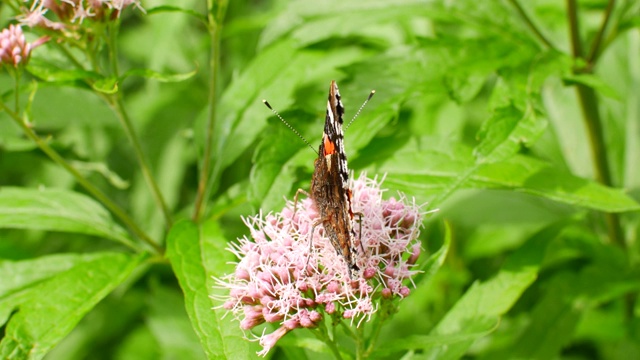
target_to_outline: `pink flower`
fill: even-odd
[[[32,44],[27,43],[24,35],[20,26],[16,26],[11,24],[8,29],[3,29],[0,33],[0,64],[10,64],[16,67],[20,64],[25,64],[29,59],[32,49],[49,40],[48,37],[41,38]]]
[[[23,8],[23,14],[19,15],[17,18],[20,24],[30,27],[40,26],[47,27],[51,21],[45,17],[45,15],[49,9],[45,7],[43,3],[36,1],[32,5],[29,9]]]
[[[263,350],[262,350],[257,354],[264,357],[270,349],[274,347],[277,341],[289,331],[285,326],[281,326],[280,328],[269,334],[262,336],[259,341],[260,345],[263,346]]]
[[[139,0],[100,0],[104,3],[110,8],[112,8],[116,9],[120,11],[126,7],[133,4],[134,5],[142,11],[144,11],[141,6]]]
[[[408,296],[410,292],[403,282],[410,279],[417,271],[413,269],[420,251],[419,230],[424,214],[414,200],[410,201],[401,194],[399,199],[383,200],[379,181],[362,176],[351,181],[353,213],[362,213],[361,219],[356,215],[352,225],[355,232],[355,242],[359,239],[362,246],[358,246],[357,265],[361,270],[352,279],[348,265],[333,247],[319,224],[312,235],[311,230],[319,215],[311,199],[300,200],[295,209],[291,200],[280,213],[260,215],[244,219],[250,230],[252,240],[245,237],[228,249],[238,257],[235,272],[216,280],[219,287],[229,290],[229,294],[219,298],[224,303],[223,307],[233,313],[241,322],[241,328],[247,329],[264,322],[279,323],[280,327],[273,333],[261,336],[259,341],[263,348],[259,355],[265,355],[286,332],[299,328],[315,328],[323,318],[321,312],[359,323],[374,314],[379,307],[379,302]]]
[[[82,23],[85,18],[90,18],[96,16],[96,14],[93,10],[91,6],[88,6],[86,9],[82,2],[78,2],[78,4],[74,6],[74,12],[73,17],[70,22],[76,22],[77,19],[79,23]]]
[[[104,19],[112,20],[118,18],[123,9],[131,5],[137,7],[140,11],[144,12],[139,0],[63,0],[59,1],[49,0],[33,0],[29,9],[23,9],[23,14],[18,17],[19,22],[31,27],[40,26],[55,30],[60,30],[72,24],[82,24],[85,19],[90,19],[96,21],[100,21]],[[60,22],[53,21],[44,16],[49,11],[53,12]]]

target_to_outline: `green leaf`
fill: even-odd
[[[162,6],[156,6],[146,10],[147,15],[153,15],[158,13],[167,12],[178,12],[186,14],[194,17],[199,20],[205,24],[207,24],[207,20],[206,16],[196,11],[175,6],[164,5]]]
[[[545,120],[539,117],[530,105],[524,113],[511,104],[507,106],[495,109],[492,117],[484,123],[477,136],[481,142],[474,150],[474,154],[481,163],[491,163],[504,160],[517,153],[523,145],[531,145],[537,138],[541,136],[545,129],[547,124]]]
[[[558,356],[564,348],[576,338],[575,332],[582,321],[583,315],[593,309],[607,309],[606,305],[622,298],[627,294],[637,292],[640,285],[640,280],[636,269],[629,265],[625,252],[619,248],[604,244],[591,230],[573,223],[558,224],[539,234],[538,238],[553,239],[547,248],[545,256],[546,274],[543,285],[537,287],[536,301],[532,309],[526,314],[527,320],[511,345],[507,347],[501,347],[497,352],[490,354],[490,358],[502,358],[507,357],[535,359],[552,358]],[[580,259],[585,266],[570,266],[571,262]]]
[[[278,126],[275,131],[279,134],[275,137],[266,136],[260,143],[256,151],[250,177],[250,184],[249,199],[260,208],[267,211],[280,209],[284,204],[283,194],[290,194],[292,185],[296,179],[296,170],[300,167],[311,164],[315,155],[310,149],[300,147],[305,145],[301,140],[299,145],[296,141],[284,141],[273,144],[273,138],[280,138],[291,135],[288,129],[283,126]]]
[[[374,353],[378,356],[386,356],[403,351],[414,350],[426,351],[435,348],[445,346],[456,346],[456,344],[469,342],[488,335],[496,329],[499,324],[498,321],[487,319],[484,331],[468,332],[466,330],[456,334],[440,335],[414,335],[407,337],[396,339],[392,342],[382,344]]]
[[[530,312],[531,322],[510,349],[508,356],[517,358],[540,359],[556,357],[565,346],[572,340],[575,329],[579,322],[583,311],[577,303],[579,300],[569,295],[571,291],[567,285],[577,280],[570,275],[566,274],[550,285],[545,294]]]
[[[119,360],[156,360],[162,358],[160,350],[155,338],[147,326],[141,323],[141,325],[133,327],[129,329],[121,342],[115,350],[112,358]]]
[[[162,82],[176,82],[183,81],[190,78],[194,76],[198,72],[195,70],[187,73],[179,74],[165,74],[161,73],[148,69],[132,69],[127,71],[121,76],[120,81],[132,76],[137,76]]]
[[[97,80],[91,84],[92,88],[97,91],[102,93],[109,94],[114,94],[118,92],[118,79],[112,77],[109,78],[102,78]]]
[[[176,82],[185,80],[191,78],[196,74],[197,70],[182,74],[165,74],[148,69],[131,69],[125,72],[119,79],[113,78],[105,78],[101,75],[95,72],[80,70],[64,70],[58,69],[46,64],[30,64],[27,68],[30,73],[43,80],[51,82],[60,82],[87,81],[91,83],[94,90],[105,93],[110,94],[117,92],[118,88],[118,83],[131,76],[137,76],[162,82]]]
[[[127,232],[116,223],[102,206],[87,196],[66,190],[54,189],[31,189],[11,187],[1,187],[0,192],[0,228],[11,228],[44,230],[79,233],[98,236],[117,241],[136,250],[137,247],[128,236]]]
[[[368,29],[372,24],[381,29],[389,28],[414,16],[427,17],[434,11],[433,7],[421,0],[397,0],[392,3],[381,0],[374,0],[361,3],[336,0],[331,0],[321,7],[310,7],[303,3],[289,3],[292,5],[287,10],[295,12],[305,20],[289,24],[295,27],[289,36],[301,46],[307,46],[339,37],[343,38],[354,37],[366,37],[368,41],[381,46],[391,44],[396,40],[395,34],[390,31],[373,32]],[[268,38],[271,25],[264,30],[260,46],[264,46]],[[286,22],[291,13],[283,12],[283,16],[271,23],[279,26],[278,20]]]
[[[367,68],[385,75],[381,77],[359,76],[349,82],[342,83],[337,79],[348,115],[355,114],[361,101],[366,99],[370,91],[376,88],[379,90],[357,119],[345,131],[347,154],[355,170],[363,165],[358,165],[358,160],[362,158],[366,162],[373,158],[379,160],[380,151],[364,151],[356,153],[364,148],[397,117],[402,102],[416,91],[416,87],[424,87],[427,81],[433,81],[433,86],[430,90],[438,88],[437,81],[431,78],[434,72],[428,72],[428,78],[414,75],[427,73],[422,64],[425,57],[425,52],[400,49],[392,54],[381,57],[368,58],[350,66],[346,71],[351,73],[351,68]],[[260,209],[275,209],[283,206],[282,194],[291,194],[297,190],[290,185],[299,177],[300,169],[307,169],[309,173],[307,179],[311,179],[313,161],[317,155],[305,146],[303,141],[296,139],[295,135],[280,123],[274,125],[278,130],[268,129],[257,149],[251,174],[252,198],[261,200]],[[305,138],[310,140],[315,152],[318,132],[322,129],[322,123],[316,122],[312,126],[302,121],[295,123],[291,123]],[[326,88],[311,85],[322,98],[308,106],[317,109],[317,103],[324,101]],[[274,138],[292,139],[290,141],[273,141]],[[384,63],[384,67],[374,69]]]
[[[385,180],[385,184],[411,195],[431,198],[437,195],[448,193],[457,188],[486,189],[511,189],[525,192],[560,202],[607,212],[616,212],[635,211],[640,209],[640,205],[622,190],[604,186],[596,182],[571,175],[544,162],[528,156],[516,155],[505,161],[479,166],[475,165],[469,149],[460,145],[452,146],[446,142],[427,139],[418,147],[413,144],[398,152],[377,171],[391,173]],[[430,206],[439,206],[437,202]]]
[[[451,225],[447,222],[445,222],[445,234],[444,241],[441,247],[427,259],[427,261],[420,265],[420,269],[421,273],[416,276],[415,281],[419,284],[425,285],[431,279],[441,267],[445,260],[449,250],[451,242]]]
[[[0,284],[0,299],[16,291],[33,286],[62,272],[74,267],[79,263],[94,260],[96,256],[92,255],[60,254],[56,254],[33,259],[18,261],[0,260],[0,278],[4,280]]]
[[[96,72],[80,70],[65,70],[56,68],[38,61],[31,61],[27,68],[30,73],[36,77],[49,82],[66,82],[81,81],[98,80],[102,78],[102,76]]]
[[[636,211],[640,209],[640,205],[623,190],[604,186],[594,181],[574,176],[561,170],[557,169],[542,161],[519,154],[508,161],[485,166],[480,170],[470,183],[471,187],[487,187],[508,188],[522,191],[547,198],[556,201],[607,212],[617,212]]]
[[[8,319],[11,312],[18,304],[25,301],[28,297],[31,290],[33,290],[34,286],[56,275],[61,272],[66,271],[75,266],[81,262],[95,259],[95,255],[84,255],[66,254],[64,255],[51,255],[31,260],[15,261],[4,260],[0,262],[0,278],[4,280],[0,284],[0,325],[5,323]]]
[[[510,309],[523,293],[533,282],[537,277],[538,269],[544,258],[545,252],[549,243],[563,228],[562,224],[555,224],[536,234],[522,247],[509,257],[498,274],[485,282],[476,281],[432,331],[430,335],[437,336],[465,334],[475,334],[479,336],[484,336],[487,330],[487,325],[495,322]],[[476,339],[470,338],[452,345],[439,345],[426,352],[427,358],[438,359],[458,359],[463,355]]]
[[[164,358],[169,359],[205,359],[205,355],[197,337],[186,314],[182,294],[176,289],[171,289],[160,286],[154,286],[148,300],[149,308],[149,313],[145,320],[151,331],[157,340]]]
[[[325,354],[329,355],[332,354],[331,350],[325,342],[319,339],[310,337],[301,336],[298,334],[293,333],[289,333],[278,341],[278,347],[288,348],[292,347],[304,349],[317,354]],[[282,350],[287,352],[288,350]]]
[[[155,279],[149,276],[152,260],[147,261],[138,266],[129,277],[108,296],[98,303],[75,327],[69,334],[46,355],[46,359],[76,359],[97,354],[110,353],[109,358],[124,360],[123,358],[113,355],[135,328],[146,327],[145,317],[148,307],[144,301],[149,295],[143,291],[148,289],[149,282],[153,283]],[[151,359],[141,355],[134,359],[147,360],[159,359],[159,346],[150,334],[149,341],[138,350],[147,354],[155,354]],[[98,344],[108,343],[107,348],[102,348]],[[145,276],[143,282],[139,281],[141,276]]]
[[[213,290],[214,281],[211,276],[221,276],[227,271],[232,271],[226,261],[231,258],[229,251],[225,250],[226,241],[218,224],[214,222],[207,223],[200,229],[192,222],[184,220],[176,223],[171,230],[167,239],[167,255],[185,296],[185,306],[193,327],[208,358],[212,359],[225,358],[231,359],[242,358],[247,358],[250,354],[248,342],[243,338],[243,334],[237,323],[232,323],[230,317],[222,318],[225,313],[223,309],[211,309],[215,305],[220,306],[209,297]]]
[[[404,320],[407,323],[411,323],[417,320],[416,316],[416,312],[421,312],[426,310],[426,305],[423,298],[418,294],[428,292],[427,286],[431,281],[444,262],[448,254],[451,242],[451,227],[449,223],[445,222],[444,237],[443,243],[438,250],[433,253],[426,261],[418,259],[419,269],[420,273],[414,278],[416,284],[416,288],[408,298],[404,299],[399,305],[399,312],[396,316],[396,322],[395,327],[399,330],[402,326]],[[412,336],[408,338],[403,334],[397,335],[392,329],[389,333],[397,336],[387,341],[383,336],[382,340],[386,340],[378,344],[374,353],[379,356],[389,355],[403,351],[410,350],[425,350],[437,345],[448,344],[463,341],[485,335],[486,331],[481,334],[457,334],[453,336]],[[496,327],[496,323],[494,320],[492,324],[487,324],[488,331],[492,331]],[[405,318],[399,322],[398,318]]]
[[[362,2],[331,0],[323,2],[323,6],[310,6],[304,3],[292,2],[271,21],[262,33],[258,48],[264,48],[284,38],[288,35],[298,43],[304,45],[338,37],[356,36],[363,33],[368,37],[391,37],[392,33],[366,31],[367,27],[375,24],[376,28],[384,27],[389,23],[396,23],[401,20],[405,20],[411,16],[428,15],[433,9],[428,3],[422,0],[397,0],[392,3],[382,0],[377,0]]]
[[[0,357],[5,358],[40,359],[69,333],[82,317],[117,286],[121,284],[141,262],[146,255],[141,255],[133,257],[124,254],[102,253],[97,255],[91,260],[83,262],[39,285],[29,293],[28,299],[20,305],[19,311],[12,317],[5,329],[5,336],[0,343]]]
[[[103,161],[104,151],[114,150],[111,145],[103,150],[99,145],[106,141],[111,141],[106,129],[113,128],[118,122],[118,118],[110,107],[102,100],[85,83],[82,87],[60,86],[56,84],[49,86],[40,86],[32,106],[31,116],[36,122],[36,128],[54,134],[54,145],[56,141],[72,141],[76,154],[73,158],[91,159],[95,161]],[[78,132],[80,128],[84,129],[82,138],[68,139],[69,133]],[[43,178],[39,183],[51,184]],[[98,149],[94,149],[97,145]]]
[[[29,299],[31,288],[28,288],[21,291],[14,292],[1,297],[0,300],[0,324],[3,325],[7,322],[17,305],[24,302]]]
[[[110,185],[120,190],[129,189],[130,183],[122,178],[121,178],[119,174],[109,168],[108,164],[101,162],[91,162],[75,161],[71,161],[70,164],[76,169],[80,171],[87,172],[94,172],[100,174],[104,179],[108,181]]]
[[[467,73],[460,71],[450,71],[443,79],[445,85],[451,98],[458,103],[464,103],[470,101],[479,93],[486,81],[488,74],[480,73]]]
[[[305,81],[315,87],[319,84],[329,85],[328,79],[336,78],[338,74],[335,69],[344,64],[350,64],[368,56],[368,52],[356,47],[342,48],[338,50],[318,51],[311,49],[297,49],[292,41],[281,41],[258,54],[242,75],[235,79],[223,94],[216,112],[216,122],[214,132],[214,148],[216,153],[226,155],[213,157],[211,184],[209,186],[215,189],[220,175],[224,169],[235,161],[255,140],[262,133],[270,113],[261,100],[267,98],[272,105],[281,111],[288,106],[295,103],[294,93],[301,85],[299,79],[300,74],[305,74]],[[206,142],[205,131],[198,131],[196,139],[201,146]],[[200,122],[196,127],[205,128],[206,124]],[[319,104],[323,103],[321,99],[326,99],[326,94],[318,99]],[[323,109],[321,104],[318,109]]]
[[[592,74],[572,74],[563,76],[563,80],[566,85],[582,84],[592,88],[601,94],[616,100],[623,101],[622,97],[613,87],[608,84],[600,77],[596,75]]]

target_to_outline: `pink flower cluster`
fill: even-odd
[[[48,40],[48,38],[42,38],[38,40],[33,44],[27,43],[24,35],[20,26],[16,26],[12,24],[7,29],[3,29],[0,33],[0,64],[8,64],[16,67],[20,64],[23,64],[27,62],[30,56],[32,49]]]
[[[363,175],[358,179],[351,182],[353,211],[358,214],[353,221],[354,239],[363,245],[358,247],[357,262],[360,272],[351,278],[348,265],[332,246],[320,224],[311,235],[311,230],[320,216],[311,199],[300,200],[295,211],[293,202],[289,202],[282,212],[265,216],[259,215],[244,220],[251,232],[251,240],[245,237],[230,249],[239,259],[234,273],[217,280],[219,286],[230,293],[219,298],[224,301],[223,307],[233,313],[240,321],[241,329],[248,330],[264,322],[280,324],[279,329],[269,334],[263,334],[259,340],[263,348],[259,355],[265,355],[283,335],[296,328],[312,328],[322,321],[325,313],[360,323],[378,310],[379,302],[397,297],[404,298],[410,294],[410,290],[405,284],[417,271],[413,269],[421,250],[418,238],[423,214],[418,205],[402,196],[398,199],[383,200],[380,183]]]
[[[82,23],[84,19],[89,18],[96,21],[100,21],[104,19],[109,19],[118,18],[122,10],[130,5],[134,5],[142,11],[144,11],[140,4],[139,0],[33,0],[29,9],[23,9],[23,15],[18,18],[20,22],[30,27],[39,26],[48,28],[54,30],[60,30],[66,28],[67,24],[76,23]],[[50,11],[55,14],[59,22],[54,21],[44,16]]]

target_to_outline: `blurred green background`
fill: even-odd
[[[224,239],[232,240],[247,233],[240,217],[281,209],[298,188],[308,189],[315,155],[261,103],[264,98],[315,147],[320,140],[329,81],[337,79],[349,120],[373,88],[377,94],[344,135],[351,170],[385,178],[389,197],[399,190],[440,211],[426,219],[422,237],[427,256],[443,244],[445,220],[452,226],[452,242],[445,263],[436,276],[418,285],[383,331],[379,346],[412,336],[432,335],[411,351],[386,354],[384,358],[571,359],[640,359],[637,293],[639,288],[638,201],[640,186],[640,4],[636,1],[465,1],[247,1],[229,1],[221,31],[214,109],[216,117],[212,141],[211,191],[202,221],[219,224]],[[197,73],[182,82],[162,82],[130,76],[118,85],[153,174],[175,219],[192,217],[206,135],[211,86],[210,41],[206,25],[197,15],[207,12],[204,1],[144,1],[148,14],[128,8],[123,14],[118,39],[118,60],[122,70],[144,68],[167,74]],[[39,80],[31,108],[31,120],[40,136],[129,214],[150,237],[163,245],[167,224],[148,190],[128,139],[113,111],[92,91],[72,84]],[[182,293],[168,260],[147,262],[88,314],[46,358],[50,359],[196,359],[205,357],[185,311]],[[0,186],[66,189],[86,193],[66,171],[50,161],[4,113],[0,111]],[[127,252],[126,248],[98,235],[0,227],[0,258],[17,261],[62,253]],[[64,67],[64,59],[54,45],[35,48],[32,60]],[[286,343],[269,354],[270,358],[325,357],[308,349],[297,351]],[[7,71],[0,72],[0,92],[8,103],[14,85]],[[0,6],[0,19],[4,27],[15,14],[4,0]],[[35,78],[24,75],[24,103]],[[40,36],[23,29],[31,41]],[[188,11],[156,7],[177,6]]]

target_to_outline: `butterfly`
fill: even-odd
[[[330,85],[324,129],[318,152],[318,157],[315,161],[309,196],[313,201],[320,214],[320,218],[313,224],[311,231],[311,238],[317,225],[322,225],[325,233],[335,250],[346,262],[349,268],[349,274],[352,280],[359,269],[357,265],[357,249],[355,239],[355,232],[352,225],[354,217],[354,213],[352,209],[352,193],[349,187],[349,173],[344,146],[343,124],[344,108],[336,81],[332,81]],[[309,143],[271,107],[267,101],[263,100],[264,104],[275,113],[277,117],[315,151]],[[362,109],[375,93],[373,90],[351,121],[355,119]],[[303,190],[298,190],[294,202],[294,210],[299,193],[307,193]]]
[[[352,227],[354,215],[352,208],[352,193],[349,187],[349,174],[344,146],[343,121],[344,109],[336,81],[331,81],[328,99],[324,130],[313,172],[310,195],[320,213],[319,223],[323,226],[326,235],[340,256],[345,259],[352,277],[359,269],[356,263],[357,249],[355,245],[355,233]]]

